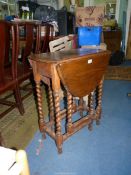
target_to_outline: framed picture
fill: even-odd
[[[107,3],[106,6],[106,15],[110,16],[113,20],[115,18],[116,8],[116,3]]]

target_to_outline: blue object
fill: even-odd
[[[85,26],[87,27],[78,27],[78,44],[79,46],[90,45],[100,45],[101,41],[101,38],[102,26],[93,26],[89,27]]]
[[[13,15],[9,16],[5,16],[5,20],[7,21],[11,21],[14,20],[15,16]]]

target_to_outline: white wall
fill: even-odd
[[[94,0],[84,0],[84,7],[89,6],[93,6],[94,4]]]
[[[116,0],[116,13],[115,17],[118,23],[119,18],[119,14],[120,4],[120,0]]]
[[[98,5],[105,5],[107,3],[116,3],[117,0],[84,0],[84,6]]]
[[[46,5],[54,7],[57,11],[58,7],[58,1],[56,0],[37,0],[37,3],[41,5]]]
[[[64,0],[58,0],[58,9],[61,9],[64,5]]]
[[[128,35],[129,31],[129,26],[131,14],[131,0],[128,0],[127,14],[127,16],[126,21],[127,19],[126,27],[126,31],[125,44],[125,48],[127,48]],[[126,49],[125,50],[126,52]]]

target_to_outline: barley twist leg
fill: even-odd
[[[42,93],[40,85],[40,81],[36,81],[36,88],[37,98],[38,106],[39,120],[39,126],[40,130],[43,134],[44,139],[45,138],[45,134],[44,130],[46,125],[44,119],[44,115],[42,105]]]
[[[94,98],[93,99],[94,92],[91,92],[89,96],[89,115],[91,115],[92,121],[92,123],[91,121],[88,125],[88,128],[91,132],[92,128],[93,119],[94,114],[94,110],[93,106]]]
[[[55,109],[55,113],[56,117],[55,115],[56,121],[56,143],[58,151],[58,153],[62,153],[62,146],[63,140],[61,128],[61,123],[60,108],[60,103],[59,92],[57,91],[54,92],[54,97]]]
[[[53,97],[53,93],[51,88],[49,85],[48,89],[49,97],[49,108],[50,120],[52,126],[54,123],[54,106]]]
[[[83,105],[84,103],[83,98],[80,98],[79,101],[79,106],[81,106],[80,115],[82,118],[83,116]]]
[[[98,102],[97,103],[96,116],[96,124],[98,125],[100,121],[101,116],[101,112],[102,108],[101,109],[102,104],[101,106],[102,102],[102,92],[103,84],[103,80],[101,80],[98,86],[98,94],[97,98]]]
[[[72,96],[68,91],[67,93],[67,132],[70,133],[72,132],[72,115],[73,103]]]

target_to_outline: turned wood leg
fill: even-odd
[[[80,98],[79,101],[79,106],[82,106],[82,109],[80,111],[80,116],[83,117],[83,105],[84,103],[83,98]]]
[[[73,128],[72,127],[72,115],[73,103],[72,96],[68,91],[67,93],[67,132],[70,133],[71,133]]]
[[[56,143],[58,151],[58,153],[62,153],[62,149],[63,137],[61,129],[61,123],[60,108],[60,104],[59,91],[56,91],[52,94],[54,94],[54,98],[55,108],[55,113],[56,117],[55,115],[56,121]]]
[[[100,123],[101,113],[102,108],[101,110],[102,98],[102,92],[103,84],[103,80],[101,80],[98,86],[98,90],[97,88],[98,92],[97,99],[97,103],[96,116],[96,124],[98,125]]]
[[[45,138],[45,134],[44,130],[46,125],[44,119],[44,115],[42,105],[42,93],[40,83],[40,81],[36,81],[36,86],[37,100],[38,104],[37,102],[38,106],[39,120],[39,126],[40,130],[43,134],[44,139]]]
[[[49,99],[48,97],[49,101],[49,110],[50,120],[52,127],[54,125],[54,107],[53,94],[51,87],[50,86],[48,87]],[[52,128],[52,129],[53,129],[54,128]]]
[[[91,130],[92,130],[92,129],[93,117],[92,117],[94,114],[94,110],[93,106],[94,100],[93,95],[94,97],[94,92],[91,92],[89,96],[89,115],[91,115],[92,121],[92,123],[91,121],[88,125],[88,129]]]

